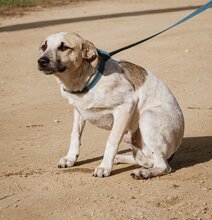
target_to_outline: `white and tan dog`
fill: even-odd
[[[46,38],[42,43],[40,49],[40,57],[38,61],[39,70],[43,71],[46,74],[54,74],[60,86],[62,95],[68,99],[69,103],[74,106],[74,120],[70,146],[67,155],[60,159],[58,167],[63,168],[73,166],[77,159],[79,152],[81,136],[86,120],[98,127],[111,130],[111,132],[107,141],[104,156],[102,162],[95,170],[93,174],[95,176],[102,177],[109,176],[112,170],[113,163],[135,163],[143,167],[135,170],[132,175],[135,179],[145,178],[149,178],[162,175],[169,173],[171,169],[167,161],[178,149],[182,141],[184,130],[184,121],[182,112],[175,98],[168,88],[152,73],[134,64],[124,61],[118,61],[111,58],[106,63],[103,75],[95,87],[83,94],[79,94],[68,92],[81,90],[92,80],[96,73],[99,65],[102,59],[94,45],[76,34],[72,33],[57,33]],[[132,149],[132,155],[117,155],[119,145],[122,140],[129,144]]]

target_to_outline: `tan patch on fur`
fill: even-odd
[[[127,79],[133,86],[135,90],[139,89],[145,81],[146,79],[147,73],[145,69],[144,68],[129,62],[125,61],[119,61],[121,68],[125,75]]]

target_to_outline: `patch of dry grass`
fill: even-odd
[[[21,16],[30,11],[39,10],[40,8],[44,8],[49,7],[59,6],[82,2],[85,1],[89,1],[87,0],[0,0],[0,16]]]

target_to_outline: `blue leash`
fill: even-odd
[[[151,39],[152,38],[156,37],[156,36],[161,34],[167,31],[184,22],[201,13],[211,7],[212,7],[212,1],[210,1],[193,12],[176,23],[165,29],[144,39],[129,45],[118,49],[109,53],[110,56],[112,56],[120,52],[135,46],[144,42]]]
[[[165,29],[142,40],[139,41],[123,47],[113,51],[109,53],[101,50],[99,49],[97,50],[102,60],[100,63],[99,67],[95,76],[90,83],[81,90],[77,91],[72,91],[64,89],[64,91],[71,93],[78,94],[86,93],[87,92],[95,86],[100,79],[103,74],[105,66],[105,62],[109,59],[114,55],[120,52],[128,49],[142,43],[163,33],[169,30],[186,21],[197,15],[210,8],[211,6],[212,8],[212,1],[210,1],[193,12],[176,23]]]

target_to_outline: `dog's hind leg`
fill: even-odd
[[[137,164],[145,168],[149,168],[153,167],[154,164],[152,159],[145,156],[141,149],[134,146],[132,146],[133,152],[133,156]]]
[[[167,133],[164,131],[162,126],[158,126],[157,122],[158,118],[158,114],[152,111],[148,111],[144,113],[143,114],[143,115],[139,124],[139,125],[141,129],[141,134],[143,141],[143,146],[141,150],[137,149],[139,150],[134,149],[135,158],[139,165],[143,166],[143,164],[139,163],[139,158],[141,158],[140,162],[144,163],[144,158],[146,158],[148,163],[148,159],[152,164],[152,167],[145,167],[149,169],[136,169],[132,174],[132,175],[135,179],[139,179],[143,178],[145,179],[158,176],[164,175],[170,173],[171,169],[167,161],[167,153],[170,148],[170,145],[166,138]]]
[[[153,161],[152,159],[145,156],[142,151],[143,143],[140,131],[139,127],[133,134],[129,131],[126,133],[125,134],[122,140],[125,144],[126,142],[132,150],[133,155],[123,155],[119,154],[115,156],[114,162],[115,164],[122,163],[126,163],[137,164],[143,167],[148,168],[153,167]]]
[[[155,155],[154,158],[154,167],[147,169],[143,169],[141,168],[134,170],[132,174],[131,174],[134,179],[146,179],[158,176],[161,176],[167,174],[171,172],[171,169],[163,155]]]
[[[137,164],[136,160],[134,159],[133,155],[126,155],[118,154],[116,156],[115,155],[114,164],[124,163]]]
[[[148,168],[153,167],[153,160],[144,155],[144,153],[142,152],[144,145],[143,140],[140,129],[139,127],[131,136],[131,142],[130,146],[132,150],[133,154],[133,157],[137,164],[143,167]]]

